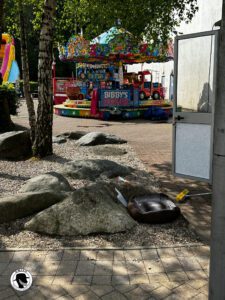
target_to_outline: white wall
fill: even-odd
[[[175,29],[179,32],[183,32],[181,33],[186,34],[205,31],[212,30],[214,23],[221,19],[222,13],[222,0],[198,0],[199,11],[195,15],[191,23],[187,24],[186,23],[182,23],[179,28]],[[170,75],[173,70],[173,62],[172,61],[165,63],[160,63],[144,64],[142,69],[150,69],[159,71],[160,79],[164,72],[165,77],[165,86],[167,90],[167,94],[166,95],[168,99],[169,97]],[[128,72],[136,72],[141,70],[141,64],[136,64],[128,66]],[[203,51],[202,47],[201,49],[195,51]],[[191,56],[190,59],[191,61]]]

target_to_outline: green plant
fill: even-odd
[[[15,87],[12,83],[9,83],[7,82],[0,85],[0,108],[2,104],[3,106],[3,100],[9,101],[8,102],[9,111],[11,115],[15,115],[17,114],[17,110],[20,104],[19,98],[16,92]]]

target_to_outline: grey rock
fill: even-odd
[[[115,146],[112,146],[102,145],[100,146],[96,146],[92,148],[92,150],[95,155],[108,156],[121,156],[126,154],[128,152],[124,149],[121,149]]]
[[[71,131],[73,132],[66,132],[58,135],[55,137],[60,137],[73,140],[78,140],[83,136],[87,134],[87,132],[81,131],[73,131],[75,132]]]
[[[66,142],[68,140],[66,138],[62,137],[57,137],[53,136],[52,141],[54,143],[61,144]]]
[[[89,180],[94,181],[100,177],[103,178],[111,178],[119,176],[125,176],[129,174],[134,170],[128,166],[124,166],[112,161],[108,160],[100,160],[95,159],[97,160],[78,160],[69,162],[63,165],[62,170],[61,168],[60,173],[73,178],[76,179],[85,179]]]
[[[29,192],[50,191],[58,193],[61,192],[68,192],[72,191],[72,189],[69,183],[66,178],[62,175],[56,172],[47,172],[49,173],[42,174],[38,176],[32,178],[27,181],[24,186],[23,185],[19,192],[24,193]]]
[[[0,198],[0,223],[12,221],[21,218],[26,217],[45,209],[54,204],[64,199],[67,196],[64,194],[49,192],[37,192],[35,193],[29,193],[19,194],[2,198]]]
[[[118,202],[114,188],[109,183],[100,182],[77,190],[61,202],[52,206],[38,214],[25,224],[25,229],[37,232],[53,235],[66,235],[70,236],[79,235],[87,235],[93,233],[113,233],[126,231],[131,229],[137,224],[129,215],[124,207]]]
[[[0,159],[9,159],[13,160],[26,158],[27,157],[31,155],[32,151],[31,145],[30,136],[28,131],[13,131],[1,134],[0,135]]]
[[[81,137],[77,142],[77,144],[80,146],[91,146],[107,144],[122,144],[128,142],[114,135],[102,133],[100,132],[91,132]]]

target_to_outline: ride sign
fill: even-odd
[[[101,90],[100,105],[100,107],[115,107],[115,106],[119,107],[123,106],[121,107],[129,106],[129,103],[131,99],[131,95],[130,90]]]

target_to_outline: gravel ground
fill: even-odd
[[[64,247],[126,247],[149,246],[157,245],[158,246],[170,246],[176,244],[188,244],[199,243],[198,237],[188,227],[188,223],[182,216],[175,221],[176,222],[160,225],[140,224],[130,231],[125,233],[110,234],[97,234],[84,237],[80,236],[72,237],[50,237],[23,230],[23,226],[31,217],[0,225],[0,248],[29,248],[54,249]],[[0,161],[0,190],[1,196],[13,194],[16,194],[22,185],[30,178],[49,171],[58,171],[64,163],[71,160],[86,159],[109,159],[132,167],[139,170],[146,170],[144,165],[137,157],[134,151],[128,144],[108,146],[82,147],[77,147],[74,141],[69,140],[64,144],[54,144],[54,155],[41,160],[30,159],[25,161],[14,162],[4,161]],[[127,154],[117,156],[115,155],[108,156],[96,155],[99,153],[98,148],[102,150],[104,147],[107,148],[104,152],[108,152],[108,147],[115,147],[120,149]],[[72,186],[76,188],[84,186],[87,182],[83,180],[73,180],[67,178]]]

